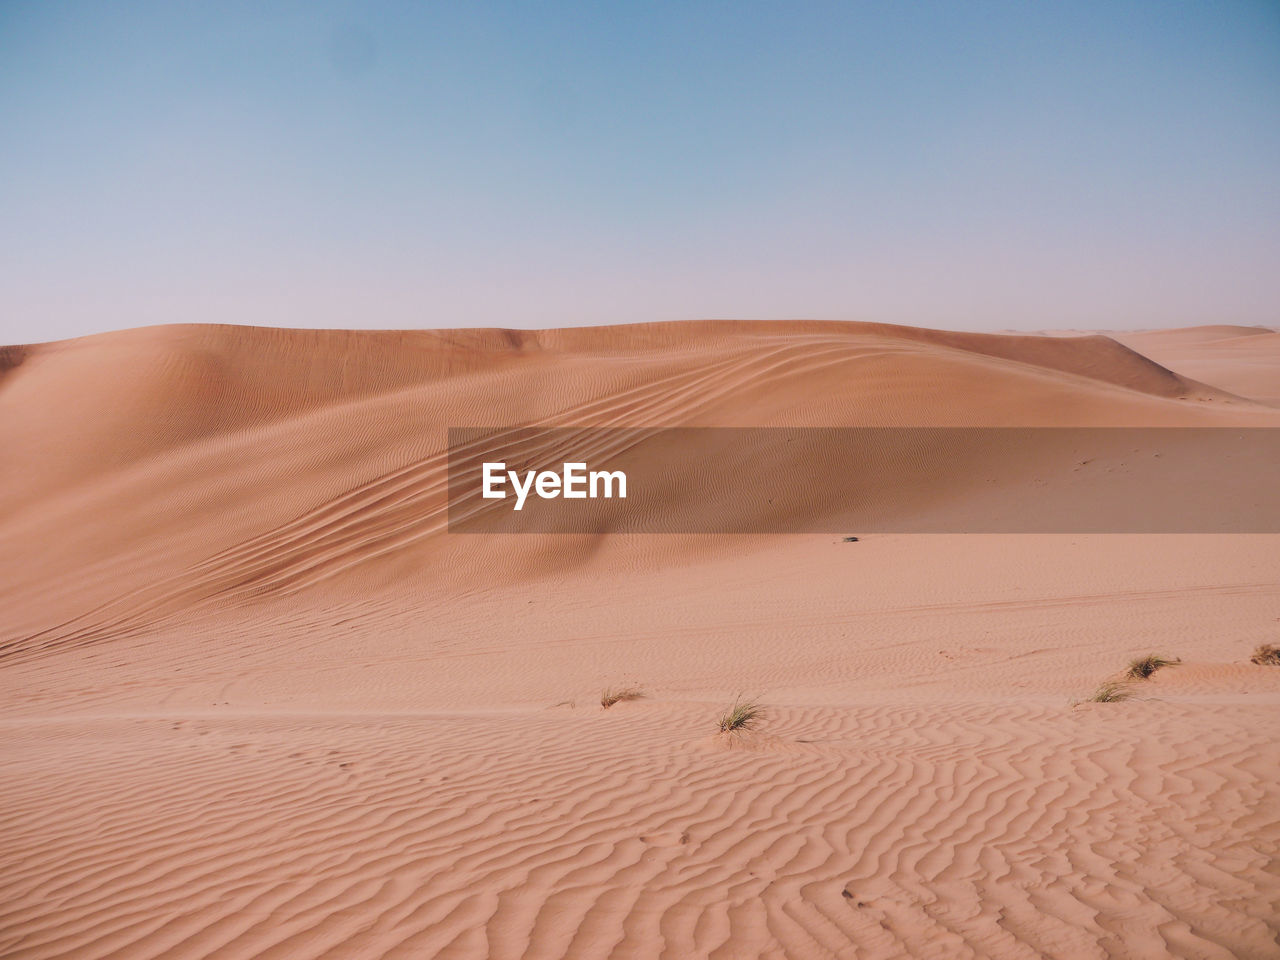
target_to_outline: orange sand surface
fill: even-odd
[[[1227,327],[1077,337],[958,334],[867,324],[710,322],[542,331],[347,332],[167,325],[0,351],[0,958],[14,958],[806,958],[1280,958],[1280,668],[1249,663],[1254,646],[1280,642],[1280,544],[1276,535],[872,535],[851,544],[831,535],[459,535],[446,532],[446,428],[465,425],[730,426],[1280,426],[1280,333]],[[1072,703],[1150,652],[1178,658],[1117,703]],[[764,705],[763,721],[745,734],[717,734],[716,717],[740,693]],[[926,497],[966,507],[954,477],[941,474]],[[629,684],[644,697],[601,708],[601,691]]]

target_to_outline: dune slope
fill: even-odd
[[[1273,361],[1280,344],[1280,333],[1266,327],[1221,326],[1133,332],[1115,335],[1117,340],[1148,356],[1205,382],[1256,401],[1280,406],[1280,373]]]

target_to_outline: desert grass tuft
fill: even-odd
[[[718,721],[718,727],[721,732],[729,733],[752,729],[763,717],[763,710],[759,703],[739,697],[720,717]]]
[[[1250,659],[1252,663],[1262,665],[1273,665],[1280,666],[1280,647],[1269,644],[1262,644],[1256,648]]]
[[[607,688],[602,692],[600,700],[602,708],[607,709],[617,703],[627,701],[634,701],[643,698],[644,694],[640,688],[635,686],[615,688]]]
[[[1133,693],[1125,683],[1116,681],[1108,681],[1101,684],[1085,702],[1106,703],[1124,701],[1133,698]]]
[[[1179,658],[1166,658],[1153,653],[1141,658],[1137,658],[1130,661],[1125,674],[1127,678],[1135,680],[1143,680],[1148,679],[1158,670],[1167,666],[1176,665],[1181,662]]]

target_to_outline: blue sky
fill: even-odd
[[[1280,324],[1280,2],[922,3],[73,3],[0,1],[0,341],[25,342],[166,321],[350,327],[546,326],[719,316],[863,319],[971,329],[1118,328],[1205,323]]]

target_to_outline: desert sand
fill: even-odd
[[[1275,534],[874,534],[851,544],[831,535],[455,535],[446,530],[446,428],[473,424],[674,425],[1280,426],[1280,333],[1249,327],[1069,337],[957,334],[872,324],[714,322],[543,331],[467,330],[380,333],[175,325],[0,349],[0,958],[41,958],[801,958],[1280,958],[1280,668],[1249,663],[1254,646],[1280,641],[1280,541]],[[1117,703],[1073,703],[1150,652],[1178,658]],[[755,730],[721,735],[716,718],[741,693],[765,707]],[[927,494],[964,509],[964,492],[943,475]],[[600,692],[627,684],[644,695],[603,710]]]

